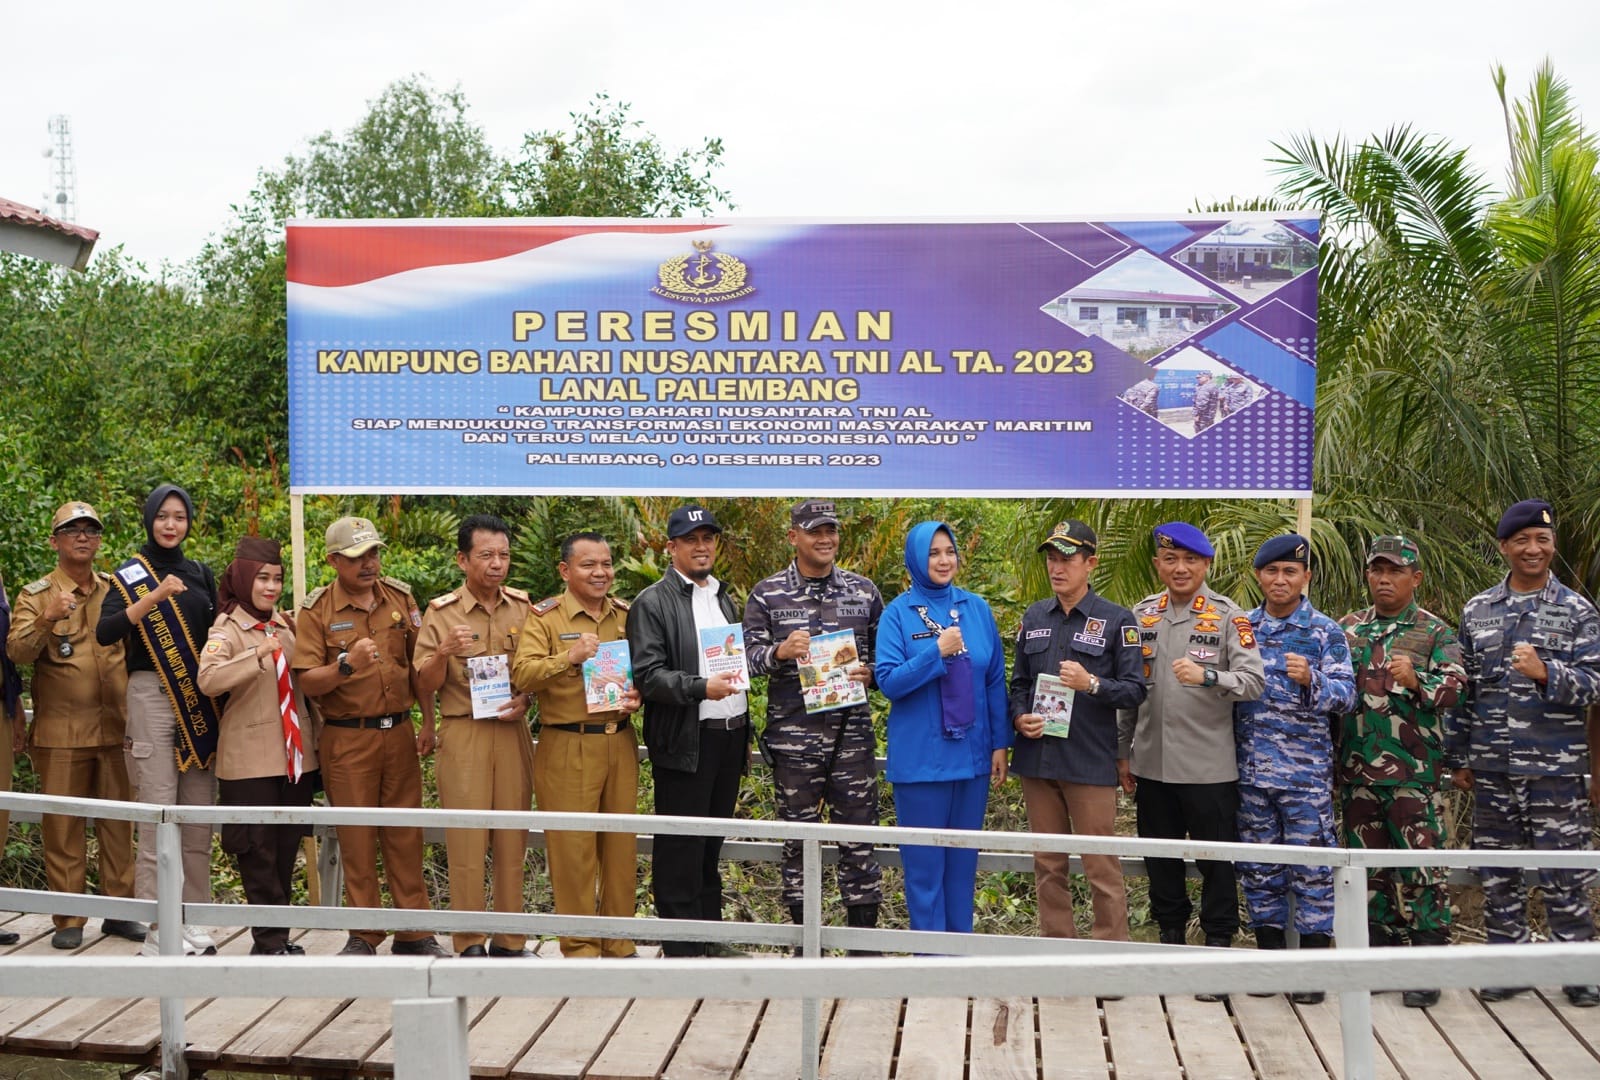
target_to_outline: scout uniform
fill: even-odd
[[[1228,598],[1203,592],[1203,587],[1185,604],[1174,604],[1166,591],[1144,598],[1132,610],[1139,623],[1147,697],[1137,710],[1119,712],[1119,757],[1130,761],[1131,772],[1139,781],[1135,795],[1139,836],[1233,842],[1236,838],[1238,768],[1233,738],[1233,704],[1260,696],[1264,671],[1252,628],[1243,610]],[[1182,943],[1191,907],[1185,888],[1183,859],[1146,859],[1152,910],[1165,943]],[[1210,945],[1228,945],[1238,924],[1235,872],[1231,862],[1198,861],[1203,882],[1200,924]],[[1212,558],[1215,551],[1200,531],[1182,522],[1155,529],[1156,544]],[[1172,663],[1185,656],[1205,669],[1205,684],[1194,687],[1178,682]]]
[[[1510,591],[1508,578],[1469,600],[1462,615],[1462,653],[1469,691],[1448,726],[1448,757],[1473,771],[1475,798],[1473,846],[1480,849],[1590,850],[1592,826],[1585,775],[1590,769],[1585,707],[1600,698],[1600,616],[1592,604],[1550,574],[1542,588],[1529,594]],[[1558,941],[1590,941],[1596,937],[1587,891],[1596,876],[1592,869],[1540,868],[1539,876],[1551,939]],[[1484,868],[1480,872],[1484,895],[1484,923],[1489,944],[1529,941],[1523,870],[1518,868]],[[1527,527],[1553,528],[1549,505],[1531,501],[1512,506],[1502,518],[1496,534],[1502,542]],[[1548,669],[1543,686],[1512,668],[1512,647],[1521,642],[1532,645]],[[1591,987],[1566,987],[1574,1005],[1600,1005],[1600,994]]]
[[[522,630],[512,668],[512,685],[539,698],[540,739],[533,758],[533,785],[541,811],[637,814],[638,743],[630,717],[621,711],[589,713],[586,704],[582,666],[569,664],[566,652],[582,634],[595,634],[601,643],[624,640],[629,604],[615,597],[605,597],[600,618],[596,620],[569,591],[534,603]],[[636,914],[637,858],[634,833],[551,831],[545,837],[556,914],[629,918]],[[619,938],[563,937],[559,946],[568,957],[626,957],[636,954],[633,941]]]
[[[510,663],[530,607],[526,592],[502,585],[491,608],[485,608],[464,584],[430,602],[417,635],[413,669],[429,663],[454,626],[470,626],[475,638],[472,652],[448,657],[445,679],[437,693],[440,719],[435,770],[441,808],[454,809],[526,811],[531,808],[533,744],[524,709],[509,720],[474,718],[467,658],[499,654]],[[522,912],[527,831],[520,829],[447,829],[446,836],[451,910],[486,911],[484,873],[491,847],[493,855],[493,912]],[[489,944],[495,955],[521,955],[526,945],[526,935],[497,933]],[[486,935],[480,932],[453,933],[455,952],[486,945]]]
[[[1354,707],[1355,687],[1346,637],[1339,625],[1301,597],[1296,608],[1282,619],[1269,614],[1264,603],[1247,613],[1263,659],[1265,683],[1260,699],[1235,704],[1235,740],[1239,773],[1238,839],[1242,842],[1334,847],[1331,721]],[[1326,948],[1333,928],[1333,868],[1242,862],[1235,865],[1259,948],[1284,948],[1290,892],[1295,896],[1294,928],[1301,934],[1301,947]],[[1309,563],[1309,542],[1296,533],[1264,542],[1253,563],[1257,571],[1275,562]],[[1303,687],[1286,675],[1286,658],[1291,652],[1308,660],[1311,684]]]
[[[13,662],[32,665],[31,692],[34,712],[28,747],[43,795],[130,801],[131,787],[123,756],[127,680],[123,640],[102,646],[94,634],[109,587],[110,575],[97,571],[87,592],[58,568],[20,590],[5,648]],[[52,892],[83,893],[86,879],[86,818],[47,813],[42,820],[46,881]],[[131,822],[96,819],[101,894],[131,899],[134,892],[134,860]],[[56,511],[51,531],[79,520],[100,523],[91,505],[71,502]],[[76,607],[58,622],[46,622],[41,616],[51,597],[64,590],[71,593]],[[53,915],[56,932],[84,926],[84,916]],[[63,947],[75,937],[81,942],[81,933],[62,937]]]
[[[299,613],[293,669],[303,671],[334,663],[357,641],[369,637],[378,647],[378,662],[344,677],[341,683],[315,700],[324,720],[319,739],[323,780],[330,801],[334,806],[421,808],[422,781],[410,711],[413,703],[410,656],[421,620],[408,584],[385,576],[374,587],[374,606],[367,611],[353,603],[337,580],[308,594]],[[429,900],[422,873],[423,837],[419,827],[338,826],[348,906],[378,908],[381,902],[376,866],[378,844],[382,844],[386,879],[395,908],[428,909]],[[396,944],[432,940],[427,931],[395,931]],[[355,931],[350,935],[374,947],[384,940],[384,931]]]
[[[746,602],[743,621],[747,661],[752,676],[768,675],[768,709],[763,741],[770,760],[779,817],[784,821],[821,822],[821,805],[826,801],[833,824],[877,825],[876,741],[868,702],[810,714],[805,710],[797,661],[777,658],[776,651],[793,630],[806,630],[813,636],[843,630],[853,631],[859,662],[870,666],[874,638],[884,605],[878,589],[868,578],[835,567],[820,581],[804,578],[793,561],[788,568],[757,583]],[[848,925],[869,928],[877,924],[881,871],[869,844],[840,844],[837,876],[841,901],[847,910]],[[793,840],[783,843],[781,902],[795,915],[803,903],[802,844]],[[825,524],[839,525],[832,501],[806,500],[791,509],[791,527],[809,531]]]

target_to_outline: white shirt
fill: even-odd
[[[704,582],[697,582],[683,574],[674,567],[673,571],[691,585],[692,608],[697,638],[698,674],[702,677],[708,677],[708,666],[704,651],[698,647],[699,632],[704,629],[731,625],[717,603],[719,583],[715,577],[708,575]],[[703,700],[699,705],[699,719],[727,719],[745,713],[748,709],[746,692],[737,692],[719,701]]]

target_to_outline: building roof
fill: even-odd
[[[50,218],[41,211],[0,197],[0,251],[14,252],[80,270],[84,269],[99,235],[95,230]]]
[[[1229,302],[1214,294],[1178,294],[1150,291],[1099,289],[1089,286],[1068,291],[1067,298],[1072,302],[1091,300],[1113,301],[1146,304],[1202,304],[1221,305]]]

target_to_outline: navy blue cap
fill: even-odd
[[[673,510],[669,517],[667,529],[668,539],[674,539],[692,532],[701,527],[706,527],[717,533],[722,532],[722,528],[715,520],[710,512],[695,504],[691,504]]]
[[[1550,504],[1542,500],[1524,500],[1514,504],[1506,510],[1499,520],[1496,532],[1497,539],[1505,541],[1523,529],[1530,527],[1554,528],[1553,513]]]
[[[1207,558],[1214,558],[1215,550],[1204,534],[1196,527],[1184,522],[1170,522],[1156,527],[1153,531],[1156,548],[1186,550]]]
[[[1297,562],[1309,567],[1310,555],[1310,545],[1306,538],[1296,533],[1292,533],[1271,538],[1262,544],[1254,558],[1253,566],[1257,571],[1274,562]]]

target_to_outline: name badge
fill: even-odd
[[[1049,638],[1052,632],[1050,628],[1045,628],[1027,631],[1025,635],[1025,640],[1032,640],[1042,638]]]
[[[1101,648],[1105,646],[1106,641],[1105,636],[1086,633],[1075,633],[1071,639],[1076,643]]]
[[[869,614],[869,605],[862,603],[855,603],[851,604],[839,604],[838,609],[839,618],[843,619],[856,618],[867,618]]]
[[[581,633],[576,632],[558,634],[560,640],[575,640],[581,637]]]
[[[117,574],[127,584],[131,586],[142,580],[146,580],[150,576],[143,566],[136,563],[117,569]]]
[[[328,628],[330,633],[336,633],[348,631],[352,631],[356,625],[353,621],[345,621],[331,623]]]

